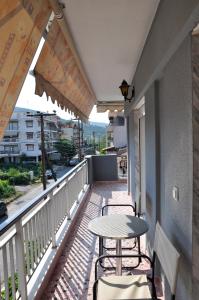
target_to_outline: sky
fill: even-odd
[[[51,100],[52,99],[47,100],[47,98],[45,94],[41,97],[37,96],[34,92],[35,88],[35,77],[28,73],[22,89],[17,101],[16,106],[31,109],[38,111],[49,112],[53,112],[54,109],[59,117],[66,119],[70,119],[75,117],[72,115],[66,112],[59,107],[58,107],[56,103],[54,105]],[[95,105],[89,117],[89,121],[95,122],[99,122],[108,123],[108,112],[104,113],[97,113]],[[42,48],[44,41],[44,39],[42,39],[36,53],[30,68],[30,70],[33,70],[40,52]]]

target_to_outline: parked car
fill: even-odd
[[[79,159],[78,158],[74,158],[69,161],[69,166],[75,166],[79,163]]]
[[[7,215],[7,208],[6,204],[2,201],[0,201],[0,217],[2,217],[6,215]]]

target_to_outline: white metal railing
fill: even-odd
[[[27,299],[27,289],[28,283],[36,270],[48,248],[50,247],[56,247],[56,234],[63,222],[71,217],[71,209],[75,203],[79,205],[79,197],[86,187],[88,182],[87,160],[84,160],[73,169],[34,199],[25,207],[15,215],[0,225],[0,299]]]

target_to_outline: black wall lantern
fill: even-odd
[[[123,79],[122,83],[119,88],[120,88],[120,89],[125,101],[127,101],[127,99],[130,103],[135,94],[135,89],[133,86],[132,91],[132,93],[130,98],[127,98],[129,91],[130,85],[128,85],[128,84],[125,79],[124,81]]]

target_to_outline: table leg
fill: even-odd
[[[122,276],[122,258],[117,258],[116,261],[116,275],[120,276],[121,274]],[[122,253],[121,240],[116,240],[116,255],[121,255]]]

